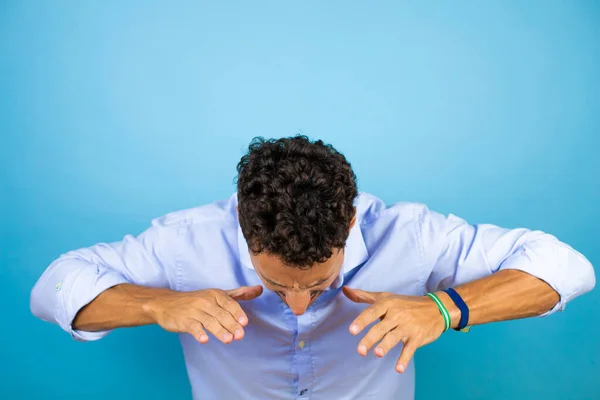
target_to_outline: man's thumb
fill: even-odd
[[[253,286],[244,286],[234,289],[226,291],[229,296],[235,300],[240,300],[244,301],[247,300],[251,300],[261,295],[263,291],[263,287],[259,285]]]
[[[359,303],[364,303],[373,304],[377,300],[378,296],[378,292],[371,292],[358,289],[351,288],[346,286],[342,287],[342,291],[347,298],[354,302]]]

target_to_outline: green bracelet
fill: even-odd
[[[427,296],[431,298],[436,304],[438,308],[444,319],[445,327],[443,332],[445,332],[450,328],[451,322],[450,315],[448,311],[442,302],[436,294],[432,293],[427,293]]]

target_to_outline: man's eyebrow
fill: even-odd
[[[276,286],[284,288],[289,288],[289,286],[284,285],[277,282],[273,281],[257,271],[256,271],[264,280],[273,285]],[[315,283],[310,285],[311,286],[304,287],[301,289],[307,289],[312,288],[321,284],[329,280],[333,275],[332,275],[328,277],[320,280]]]
[[[320,285],[329,280],[333,275],[332,275],[328,277],[320,280],[315,283],[311,285],[306,287],[307,288],[312,288],[316,286]]]
[[[259,273],[258,273],[264,280],[271,284],[275,286],[283,287],[285,288],[286,286],[282,284],[276,282]]]

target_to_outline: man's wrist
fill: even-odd
[[[143,298],[141,299],[137,299],[139,305],[141,309],[145,319],[147,319],[150,323],[155,324],[157,323],[156,315],[157,315],[158,302],[156,298]]]
[[[448,295],[448,294],[443,291],[435,292],[435,293],[446,308],[450,316],[450,328],[454,329],[458,327],[460,322],[461,314],[460,310]]]
[[[159,312],[162,301],[166,295],[172,293],[172,291],[165,288],[152,288],[129,285],[123,285],[122,289],[126,291],[130,296],[130,307],[139,311],[146,324],[157,324],[157,316]]]

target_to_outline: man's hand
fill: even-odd
[[[397,295],[385,292],[369,292],[343,286],[343,293],[351,300],[358,303],[372,304],[360,314],[352,323],[349,329],[351,334],[357,335],[373,322],[379,320],[362,339],[358,346],[358,353],[365,356],[374,345],[379,343],[374,351],[375,356],[382,357],[401,341],[405,345],[396,365],[396,372],[403,373],[417,349],[434,341],[444,332],[444,320],[435,303],[427,297]]]
[[[248,318],[238,303],[237,300],[251,300],[261,295],[263,290],[262,286],[246,286],[226,291],[218,289],[209,289],[190,292],[169,292],[148,300],[144,305],[144,311],[159,325],[166,330],[171,332],[188,333],[195,337],[198,342],[205,343],[209,340],[206,330],[210,332],[218,339],[224,343],[230,343],[233,339],[240,340],[244,335],[244,328],[248,323]]]

